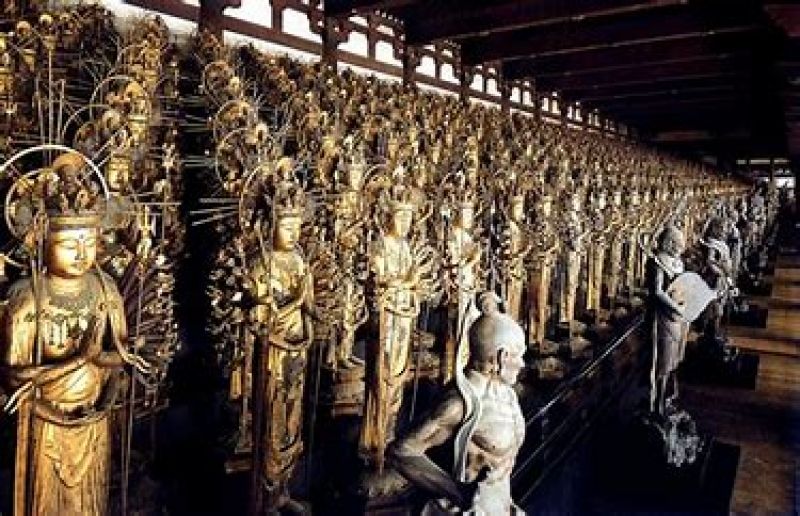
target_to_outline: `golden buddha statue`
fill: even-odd
[[[544,191],[538,197],[534,207],[535,212],[534,233],[536,240],[532,258],[531,277],[529,283],[531,290],[530,328],[531,328],[529,339],[532,345],[537,345],[540,353],[554,352],[557,348],[546,340],[547,324],[551,313],[550,298],[553,268],[559,244],[557,235],[552,223],[552,196]]]
[[[641,300],[637,303],[635,297],[638,278],[637,274],[640,261],[639,236],[641,232],[642,221],[639,217],[640,202],[640,198],[638,189],[634,187],[628,194],[628,202],[627,209],[629,220],[627,227],[627,239],[626,252],[624,260],[624,288],[629,299],[633,304],[640,304]]]
[[[0,96],[4,101],[8,99],[13,99],[14,91],[13,59],[10,52],[8,50],[8,45],[7,36],[4,34],[0,34]]]
[[[389,189],[389,197],[386,208],[386,225],[378,239],[374,242],[369,254],[370,270],[373,277],[375,303],[377,311],[378,339],[368,344],[367,359],[367,379],[364,415],[360,436],[360,451],[372,467],[377,470],[378,475],[374,484],[368,480],[367,491],[371,494],[384,493],[398,488],[397,483],[390,478],[382,477],[385,447],[394,437],[397,415],[402,401],[403,387],[409,371],[411,346],[411,341],[420,307],[420,295],[418,288],[420,273],[412,251],[409,235],[416,207],[411,201],[411,189],[403,184],[394,184]],[[402,481],[397,475],[395,481]]]
[[[260,372],[262,383],[253,387],[261,391],[254,399],[262,399],[260,410],[263,416],[259,429],[258,421],[254,422],[255,446],[260,447],[263,460],[258,471],[266,498],[263,507],[270,511],[299,506],[289,497],[288,484],[295,466],[303,451],[302,429],[305,376],[308,349],[313,341],[313,327],[311,321],[314,303],[313,280],[309,267],[298,249],[298,245],[305,207],[304,194],[301,188],[286,176],[277,186],[273,200],[273,226],[270,235],[271,246],[261,245],[261,254],[248,274],[248,292],[254,304],[251,315],[255,337],[261,340]],[[289,158],[283,158],[278,165],[279,171],[289,171],[292,167]],[[263,244],[262,227],[255,227]]]
[[[73,151],[60,154],[48,168],[41,169],[33,183],[22,181],[15,183],[17,198],[5,207],[12,219],[12,233],[33,245],[30,252],[45,251],[38,259],[45,267],[11,285],[2,315],[4,342],[2,353],[2,381],[13,393],[6,407],[10,412],[18,412],[17,455],[15,475],[14,510],[16,514],[78,514],[101,515],[107,513],[111,454],[111,415],[123,366],[130,363],[146,373],[150,365],[127,351],[128,339],[123,300],[113,280],[95,266],[102,199],[96,188],[80,184],[87,163],[82,155]],[[103,344],[108,341],[113,345],[109,350]]]
[[[356,153],[344,174],[343,186],[334,207],[334,235],[335,263],[331,266],[337,269],[339,274],[331,273],[337,277],[338,285],[332,285],[334,321],[339,330],[329,350],[326,362],[329,367],[346,369],[363,368],[364,362],[353,354],[356,331],[367,321],[368,313],[362,280],[356,273],[357,264],[364,247],[365,233],[364,211],[361,193],[366,165],[363,153]]]
[[[617,301],[618,297],[621,293],[621,277],[623,252],[625,240],[624,229],[626,224],[624,221],[624,213],[622,203],[622,189],[618,186],[613,192],[612,196],[611,211],[611,220],[609,224],[609,230],[611,237],[609,242],[608,277],[607,293],[612,310],[617,307]]]
[[[504,287],[507,306],[507,312],[510,317],[519,322],[523,319],[523,296],[526,278],[525,269],[525,260],[532,247],[528,237],[525,225],[525,195],[517,193],[510,197],[506,225],[504,229],[502,247]]]
[[[599,184],[592,193],[591,198],[592,228],[592,236],[590,240],[588,253],[587,278],[586,309],[592,313],[595,323],[600,322],[600,315],[602,308],[603,280],[606,252],[607,247],[606,240],[606,230],[605,223],[606,205],[605,190]]]
[[[462,370],[468,357],[467,330],[479,314],[474,300],[478,287],[478,269],[481,256],[480,242],[476,240],[474,222],[476,206],[474,198],[468,197],[454,203],[455,219],[446,238],[445,266],[447,270],[449,291],[448,296],[450,306],[454,314],[453,334],[448,339],[445,361],[444,381],[451,379],[457,370]]]
[[[583,191],[574,189],[568,196],[562,237],[561,258],[561,288],[559,292],[559,324],[568,329],[570,347],[575,353],[590,345],[580,334],[586,326],[577,319],[579,279],[585,256],[585,239],[588,233],[583,219],[582,206]]]

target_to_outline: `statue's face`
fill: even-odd
[[[514,221],[521,221],[524,217],[524,200],[520,198],[514,200],[511,205],[511,216]]]
[[[517,383],[519,373],[525,364],[523,358],[525,351],[524,343],[513,343],[500,351],[499,361],[500,367],[500,376],[503,382],[509,385],[513,385]]]
[[[337,207],[337,214],[344,218],[351,218],[356,214],[358,205],[359,196],[359,192],[351,191],[347,191],[342,194],[340,202]]]
[[[542,211],[543,215],[545,218],[549,218],[551,216],[552,212],[552,201],[550,197],[546,197],[542,202]]]
[[[464,229],[472,229],[474,225],[474,208],[469,205],[461,205],[459,212],[459,225]]]
[[[286,251],[293,249],[296,245],[299,239],[301,231],[301,218],[297,216],[283,216],[278,219],[275,228],[275,245],[278,250]]]
[[[354,189],[358,189],[362,186],[364,167],[360,164],[355,164],[350,167],[349,171],[348,181],[350,188]]]
[[[130,169],[129,171],[130,162],[123,156],[118,156],[111,159],[106,168],[106,178],[109,189],[113,191],[123,191],[128,186],[130,175]]]
[[[73,229],[55,229],[50,231],[47,241],[47,264],[49,273],[55,276],[65,278],[78,278],[84,275],[95,263],[97,251],[97,228],[75,228]]]
[[[408,234],[410,230],[412,221],[412,210],[400,208],[401,209],[396,209],[392,212],[390,221],[391,225],[391,231],[396,237],[405,238]]]

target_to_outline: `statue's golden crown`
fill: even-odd
[[[34,226],[35,219],[45,216],[50,229],[61,229],[95,227],[100,225],[102,216],[105,212],[105,198],[100,185],[92,181],[92,174],[83,155],[73,151],[60,153],[48,166],[38,170],[36,174],[29,174],[17,179],[5,205],[7,218],[13,232],[19,236],[26,235]]]

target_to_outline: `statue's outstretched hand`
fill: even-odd
[[[142,374],[147,375],[153,372],[153,366],[141,356],[129,353],[123,349],[120,349],[120,353],[124,362],[132,366]],[[137,342],[136,345],[140,350],[142,342]]]

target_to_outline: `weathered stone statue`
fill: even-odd
[[[681,254],[684,248],[684,240],[681,231],[669,224],[658,237],[658,247],[647,263],[648,313],[653,351],[653,362],[651,372],[650,416],[646,421],[658,434],[664,445],[665,461],[674,466],[694,463],[700,450],[701,442],[694,422],[689,414],[678,408],[675,402],[678,394],[676,371],[683,359],[689,326],[716,295],[697,274],[685,272]]]
[[[648,307],[652,318],[653,362],[651,377],[651,410],[663,416],[670,398],[677,395],[677,387],[676,370],[683,359],[689,327],[687,322],[683,317],[683,309],[667,291],[669,285],[676,277],[684,272],[684,265],[681,256],[684,249],[684,242],[682,233],[672,226],[667,226],[659,236],[656,252],[648,261],[647,274],[647,282],[650,300]]]
[[[525,349],[525,334],[518,323],[499,311],[497,296],[489,291],[480,296],[481,315],[469,329],[470,358],[466,371],[458,376],[432,414],[406,436],[398,440],[390,450],[391,463],[412,483],[438,497],[426,505],[425,514],[444,514],[463,513],[479,515],[502,515],[525,514],[511,499],[511,475],[518,451],[524,439],[525,423],[513,386],[524,363],[522,359]],[[442,469],[426,455],[426,450],[449,442],[453,443],[455,460],[450,474]]]
[[[733,277],[731,253],[727,241],[725,230],[725,220],[715,215],[708,222],[704,236],[701,240],[704,250],[705,261],[703,275],[707,282],[719,293],[719,297],[710,305],[706,313],[706,321],[705,334],[710,343],[723,349],[727,347],[727,340],[724,334],[723,320],[727,306],[736,294]]]

